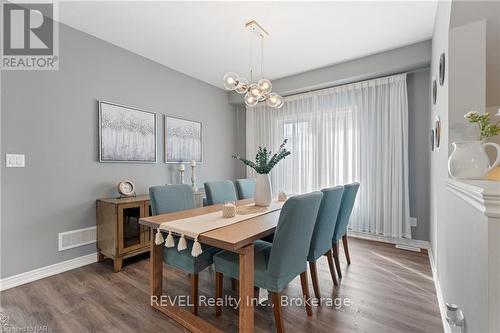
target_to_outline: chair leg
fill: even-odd
[[[237,291],[238,289],[238,280],[234,279],[236,278],[231,278],[231,290],[233,291]]]
[[[327,257],[329,268],[334,286],[338,286],[338,282],[335,270],[333,257],[332,254],[332,250],[330,250],[326,252],[325,255]]]
[[[223,295],[223,274],[219,272],[216,272],[216,315],[217,317],[221,316],[221,308],[222,308],[219,304],[219,299],[222,299]]]
[[[342,236],[343,246],[347,262],[348,265],[352,264],[351,263],[349,252],[348,245],[348,241],[347,236],[346,234]]]
[[[319,286],[317,271],[316,261],[311,261],[313,262],[309,262],[309,264],[313,288],[315,295],[316,298],[319,299],[321,298]]]
[[[283,333],[284,331],[284,325],[282,312],[281,303],[281,295],[282,294],[273,292],[271,293],[272,299],[272,305],[273,307],[275,320],[276,330],[279,333]]]
[[[342,274],[341,272],[338,252],[338,242],[334,244],[332,248],[333,255],[334,261],[335,259],[335,264],[338,276],[339,280],[340,279],[342,278]]]
[[[258,301],[260,293],[260,288],[255,286],[254,287],[254,299],[255,297]]]
[[[193,314],[198,315],[198,305],[199,301],[198,296],[198,274],[191,274],[191,281],[192,287],[191,285],[192,293],[193,308],[192,310]]]
[[[308,316],[312,316],[312,308],[311,308],[309,292],[308,286],[307,275],[307,271],[304,271],[304,272],[300,274],[301,284],[304,298],[305,302],[306,311]]]

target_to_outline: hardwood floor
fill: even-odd
[[[313,317],[308,318],[304,307],[286,305],[282,308],[285,331],[293,332],[443,332],[429,261],[426,254],[395,249],[394,245],[349,238],[349,247],[352,264],[347,266],[344,253],[340,250],[340,264],[343,276],[338,287],[334,288],[326,256],[317,261],[318,278],[322,297],[349,299],[351,305],[338,309],[325,306],[313,307]],[[8,290],[1,293],[1,311],[9,316],[8,325],[20,327],[46,325],[50,332],[186,332],[179,325],[149,307],[148,255],[125,260],[122,271],[114,274],[112,261],[93,264]],[[215,317],[215,307],[200,306],[198,310],[200,316],[226,332],[237,332],[238,311],[224,306],[221,317]],[[164,265],[164,286],[177,295],[190,295],[190,280],[187,275]],[[255,312],[255,332],[275,332],[275,327],[272,307],[258,306]],[[215,294],[215,272],[210,268],[199,274],[199,294],[212,298]],[[302,293],[300,280],[298,276],[281,294],[299,298]],[[234,295],[229,279],[224,279],[224,295]],[[309,289],[313,290],[309,275]]]

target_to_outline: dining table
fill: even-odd
[[[239,297],[241,301],[239,307],[239,321],[238,332],[254,332],[254,304],[253,300],[254,294],[254,242],[274,233],[279,219],[280,209],[257,216],[251,217],[242,221],[205,232],[198,235],[198,241],[203,244],[234,252],[239,255]],[[168,295],[168,289],[164,289],[162,284],[163,278],[163,244],[157,245],[154,241],[159,227],[163,223],[210,214],[222,210],[222,205],[207,206],[148,217],[140,218],[139,223],[150,228],[150,268],[149,277],[151,299]],[[192,332],[224,332],[202,318],[195,315],[188,308],[173,304],[160,304],[156,302],[150,302],[151,306]],[[237,200],[236,206],[253,205],[253,199]]]

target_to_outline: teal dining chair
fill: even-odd
[[[334,233],[332,240],[332,245],[333,255],[335,262],[336,267],[339,278],[342,278],[342,275],[340,267],[339,254],[339,246],[338,241],[342,238],[344,251],[348,265],[351,263],[348,247],[347,232],[347,228],[360,184],[358,183],[354,183],[345,185],[340,208]]]
[[[205,182],[204,185],[207,202],[208,205],[222,204],[226,202],[235,201],[237,200],[237,195],[235,187],[233,182],[229,180],[222,181],[217,181]]]
[[[239,179],[235,180],[236,190],[237,188],[238,199],[244,199],[253,198],[254,196],[256,184],[256,179],[254,178],[248,178],[244,179]]]
[[[254,243],[254,281],[256,287],[267,289],[271,294],[277,331],[282,333],[284,329],[281,306],[281,291],[294,279],[300,274],[303,296],[309,301],[309,295],[307,277],[307,257],[312,235],[322,196],[321,191],[307,194],[295,196],[287,200],[282,207],[275,232],[274,243],[270,243],[259,240]],[[216,298],[222,299],[222,283],[224,274],[239,280],[239,257],[237,253],[226,251],[221,251],[214,256],[214,265],[216,273]],[[312,310],[308,301],[305,306],[308,316],[312,316]],[[216,306],[216,315],[220,316],[222,307]]]
[[[327,257],[330,272],[334,285],[338,285],[337,279],[334,266],[332,252],[331,240],[333,236],[342,199],[344,189],[343,185],[325,189],[321,191],[323,194],[316,221],[312,237],[307,260],[309,263],[314,292],[317,299],[321,298],[318,279],[316,263],[317,259],[324,255]]]
[[[165,263],[190,274],[191,280],[191,289],[193,304],[193,312],[196,316],[198,312],[198,273],[213,264],[213,255],[221,250],[213,247],[202,245],[202,254],[197,257],[193,257],[191,253],[193,245],[193,240],[187,239],[187,249],[180,251],[175,247],[170,248],[164,247],[164,259]],[[195,208],[195,203],[192,188],[189,184],[181,184],[179,185],[174,185],[154,186],[149,189],[152,214],[155,215],[168,213]],[[174,235],[176,244],[180,238]]]

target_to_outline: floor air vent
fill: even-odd
[[[417,252],[421,252],[421,249],[422,248],[413,246],[401,244],[398,244],[394,246],[396,247],[396,248],[405,250]]]

